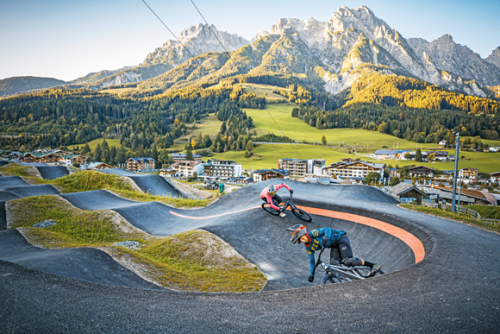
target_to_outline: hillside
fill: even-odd
[[[6,96],[13,95],[18,93],[41,89],[50,88],[56,86],[60,86],[68,83],[67,82],[60,80],[52,78],[34,77],[29,76],[27,77],[14,77],[2,80],[0,80],[0,96]]]

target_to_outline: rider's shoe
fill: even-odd
[[[369,273],[368,277],[372,277],[376,275],[380,270],[381,269],[381,265],[375,264],[374,264],[371,269],[370,273]]]
[[[286,215],[286,214],[282,212],[278,215],[281,217],[285,217]]]

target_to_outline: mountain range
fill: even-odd
[[[375,72],[384,75],[394,74],[422,80],[447,89],[481,97],[494,97],[500,85],[500,47],[496,48],[485,60],[467,47],[454,42],[453,38],[447,34],[432,42],[419,38],[406,38],[378,17],[365,5],[354,9],[343,7],[336,10],[327,22],[320,22],[312,18],[303,21],[296,19],[280,19],[269,30],[257,34],[251,42],[237,35],[219,31],[212,25],[199,24],[183,31],[176,40],[170,40],[147,55],[141,64],[112,71],[102,71],[68,82],[51,82],[51,84],[77,88],[101,89],[110,86],[134,84],[137,90],[161,92],[167,90],[202,84],[208,86],[235,75],[256,76],[266,75],[294,77],[319,87],[326,92],[336,95],[348,88],[362,77]],[[26,78],[11,78],[0,81],[0,95],[8,95],[37,88]],[[215,33],[231,56],[225,52],[211,31]]]

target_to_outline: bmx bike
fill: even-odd
[[[306,222],[310,222],[312,221],[312,217],[305,211],[297,207],[293,202],[293,193],[290,193],[290,197],[287,202],[286,202],[282,208],[283,212],[284,211],[289,207],[290,207],[293,214],[300,219]],[[273,215],[279,215],[280,213],[281,212],[270,207],[271,206],[267,203],[263,203],[262,208],[267,212]],[[280,206],[277,202],[273,200],[274,204],[279,207]]]
[[[342,264],[334,265],[328,264],[321,262],[321,256],[325,248],[320,251],[316,265],[314,271],[320,264],[325,274],[322,279],[322,283],[323,285],[361,280],[384,274],[384,272],[380,269],[372,276],[369,275],[371,268],[366,266],[362,266],[348,267]]]

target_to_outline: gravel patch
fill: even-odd
[[[118,242],[113,244],[113,246],[124,247],[130,249],[137,250],[141,250],[139,249],[145,245],[143,245],[136,241],[121,241],[123,242]]]
[[[46,221],[39,222],[31,226],[39,228],[45,228],[53,226],[57,223],[56,222],[52,220],[44,220]]]

